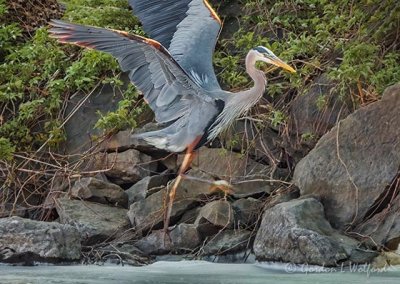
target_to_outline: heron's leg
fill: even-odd
[[[178,187],[184,177],[184,174],[191,164],[195,156],[194,150],[194,146],[189,146],[191,147],[188,147],[183,161],[181,166],[180,167],[177,178],[176,179],[171,190],[169,191],[168,196],[168,202],[165,215],[164,216],[164,230],[167,234],[168,233],[169,223],[172,211],[172,208],[176,193]]]

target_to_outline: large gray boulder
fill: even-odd
[[[343,120],[329,132],[322,137],[314,149],[303,159],[297,165],[294,174],[294,182],[300,189],[302,195],[311,194],[318,197],[324,205],[326,217],[335,228],[344,229],[349,225],[356,225],[362,222],[370,208],[380,197],[385,195],[388,186],[397,174],[400,167],[400,85],[395,85],[386,90],[381,100],[358,110]]]
[[[129,227],[129,221],[126,216],[128,210],[121,208],[108,206],[101,204],[79,200],[72,200],[64,197],[57,199],[57,206],[56,208],[60,218],[60,223],[65,224],[69,224],[77,228],[81,236],[82,242],[86,244],[91,244],[100,242],[106,239],[112,239],[116,237],[118,233]]]
[[[122,207],[127,208],[128,204],[128,195],[122,188],[115,184],[109,183],[95,178],[89,177],[91,178],[83,178],[75,182],[75,183],[71,189],[70,192],[73,197],[90,201]]]
[[[94,164],[94,168],[98,170],[105,170],[105,175],[109,178],[114,182],[118,184],[133,183],[137,182],[143,178],[149,176],[156,170],[157,166],[157,162],[153,161],[152,157],[133,149],[128,150],[120,153],[106,153],[100,154],[95,157]]]
[[[358,248],[358,242],[355,240],[340,234],[332,228],[328,221],[324,217],[324,212],[322,204],[312,197],[307,199],[299,199],[281,203],[265,211],[263,217],[261,224],[256,236],[253,249],[258,260],[276,261],[280,261],[303,264],[303,263],[327,266],[335,266],[342,262],[349,261],[357,263],[362,263],[370,261],[376,254],[374,252],[364,251]]]
[[[53,263],[67,261],[79,261],[81,248],[80,235],[77,229],[72,226],[64,224],[44,222],[15,217],[4,218],[0,219],[0,262],[15,263],[29,265],[33,265],[35,261]]]

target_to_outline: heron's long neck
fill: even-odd
[[[255,54],[251,52],[250,51],[247,55],[246,60],[246,70],[250,77],[252,78],[254,82],[254,86],[250,89],[248,90],[246,95],[251,95],[257,101],[259,100],[265,91],[266,85],[266,78],[263,71],[259,70],[255,67],[256,61]]]
[[[240,92],[234,94],[230,98],[228,105],[234,106],[238,114],[242,114],[250,108],[257,103],[264,93],[266,86],[266,78],[263,71],[257,69],[255,65],[256,63],[256,56],[254,52],[250,51],[247,55],[246,60],[246,70],[249,75],[254,81],[254,85],[250,89]]]
[[[250,51],[246,58],[246,70],[249,75],[254,81],[254,86],[250,89],[227,96],[225,100],[225,106],[223,110],[217,118],[212,127],[211,131],[208,138],[211,140],[217,137],[219,133],[228,127],[239,117],[245,113],[253,106],[257,103],[262,96],[265,90],[266,86],[266,79],[264,73],[260,70],[255,67],[256,59],[255,53]]]

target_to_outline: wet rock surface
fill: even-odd
[[[33,265],[34,261],[41,262],[58,262],[62,261],[66,262],[79,261],[81,249],[80,239],[80,235],[77,229],[70,225],[53,222],[44,222],[25,219],[18,217],[0,218],[0,262],[14,263],[28,265]]]
[[[375,252],[364,250],[358,247],[357,241],[341,234],[332,228],[328,221],[324,217],[324,212],[322,204],[313,198],[307,198],[281,203],[265,211],[263,217],[261,224],[256,236],[253,249],[258,260],[276,260],[293,263],[304,263],[328,266],[336,266],[343,262],[349,261],[362,263],[370,261],[376,254]]]

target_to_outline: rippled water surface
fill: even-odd
[[[323,284],[336,283],[360,283],[364,284],[373,283],[379,284],[384,283],[400,284],[400,267],[394,267],[377,270],[367,266],[354,267],[344,267],[335,272],[330,268],[298,266],[287,264],[220,264],[201,261],[182,261],[178,262],[159,262],[145,267],[113,266],[46,266],[24,267],[0,266],[0,284],[17,283],[94,283],[98,284],[113,283],[203,283],[222,283],[226,284],[237,283],[319,283]]]

